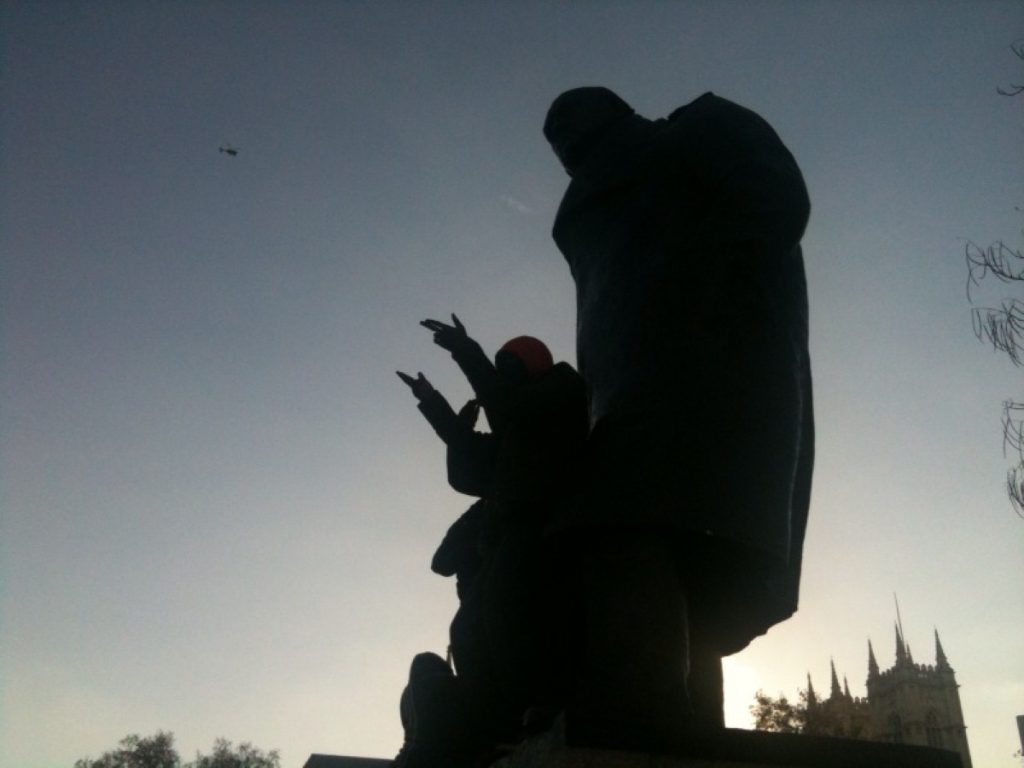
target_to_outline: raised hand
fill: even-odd
[[[457,415],[460,422],[471,429],[475,427],[480,410],[479,402],[475,399],[471,399],[460,409]]]
[[[431,384],[421,372],[418,373],[416,378],[400,371],[395,371],[402,381],[407,384],[418,401],[422,401],[435,391]]]
[[[434,333],[434,342],[451,353],[463,348],[471,341],[464,326],[454,313],[451,316],[453,324],[449,325],[441,321],[430,319],[421,321],[421,325]]]

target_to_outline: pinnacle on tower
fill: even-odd
[[[906,662],[907,658],[902,635],[898,623],[895,625],[896,641],[896,666]]]
[[[846,675],[844,673],[843,682],[843,692],[846,699],[851,699],[852,697],[850,693],[848,682]]]
[[[814,690],[810,674],[808,671],[807,678],[807,706],[810,708],[817,704],[817,698]]]
[[[935,645],[936,667],[945,670],[949,670],[950,668],[947,658],[942,647],[938,632],[936,627],[934,634],[935,634]]]
[[[870,639],[868,641],[868,649],[869,653],[868,664],[869,669],[868,671],[869,679],[879,675],[879,668],[875,657]]]
[[[830,659],[831,669],[831,680],[830,699],[841,697],[841,692],[835,667],[834,659]]]

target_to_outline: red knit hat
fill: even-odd
[[[544,372],[553,366],[553,358],[545,344],[536,338],[528,336],[520,336],[507,341],[498,352],[509,352],[515,355],[523,364],[529,374],[534,376]]]

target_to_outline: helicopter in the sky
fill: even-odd
[[[233,157],[238,155],[238,149],[235,148],[229,145],[219,147],[219,152],[228,154],[228,155]]]

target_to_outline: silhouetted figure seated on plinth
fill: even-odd
[[[440,768],[444,766],[472,766],[481,750],[481,745],[473,730],[466,727],[471,718],[463,695],[447,662],[436,654],[422,653],[414,657],[410,668],[409,681],[401,696],[400,712],[405,738],[403,746],[393,762],[394,768]]]
[[[449,530],[431,565],[435,572],[456,576],[461,605],[451,625],[450,638],[458,691],[469,711],[467,725],[484,745],[513,742],[520,738],[523,713],[534,706],[552,707],[564,697],[559,671],[565,664],[553,654],[562,647],[549,636],[557,618],[551,599],[552,567],[542,534],[546,524],[564,509],[578,484],[578,467],[587,430],[585,388],[579,375],[567,363],[554,364],[549,350],[536,338],[521,336],[506,342],[492,363],[454,315],[452,326],[435,320],[423,321],[438,345],[450,352],[474,389],[475,398],[457,414],[421,373],[414,377],[398,373],[420,402],[418,407],[447,446],[448,481],[457,491],[481,497]],[[492,432],[474,432],[478,409],[484,410]]]
[[[569,564],[565,610],[580,617],[570,644],[581,650],[574,658],[566,720],[570,740],[630,748],[671,749],[689,729],[723,727],[721,657],[738,651],[796,610],[814,450],[806,291],[800,242],[810,212],[807,191],[795,160],[768,123],[753,112],[709,93],[660,120],[644,119],[612,91],[597,87],[573,89],[556,98],[548,113],[543,131],[571,179],[552,229],[577,286],[577,365],[588,386],[590,425],[582,500],[552,524]]]

